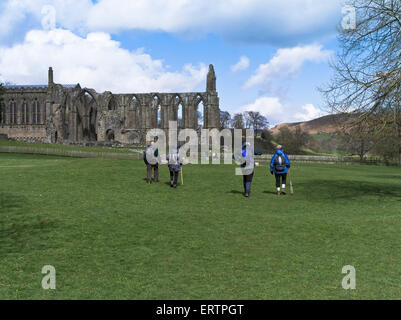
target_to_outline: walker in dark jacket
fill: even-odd
[[[157,148],[154,148],[154,143],[152,142],[147,148],[145,152],[144,153],[144,161],[147,167],[147,180],[148,184],[151,184],[152,180],[152,168],[154,171],[154,181],[157,182],[159,181],[158,170],[158,163],[160,162],[159,153]],[[155,163],[149,163],[149,162],[147,157],[152,155],[156,161]]]
[[[241,165],[243,177],[244,193],[245,197],[249,197],[250,195],[251,190],[251,186],[254,174],[254,158],[249,143],[244,143],[242,153],[243,160],[246,161]]]
[[[271,161],[270,166],[270,170],[271,174],[275,173],[276,182],[277,194],[280,195],[281,193],[285,195],[286,193],[285,189],[286,185],[286,179],[288,170],[290,167],[290,161],[288,157],[282,150],[282,146],[278,146],[276,152],[272,158]],[[281,187],[280,189],[280,185],[281,183]]]

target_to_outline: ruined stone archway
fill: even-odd
[[[113,129],[109,129],[106,131],[106,135],[105,137],[107,142],[111,142],[115,141],[115,134]]]
[[[9,86],[4,95],[4,110],[5,116],[0,131],[18,139],[36,139],[40,141],[63,143],[84,143],[90,141],[106,141],[106,130],[110,129],[114,130],[115,140],[125,144],[143,144],[148,130],[155,128],[160,128],[168,131],[172,121],[178,121],[178,128],[182,129],[186,128],[197,129],[202,125],[197,112],[202,110],[200,104],[203,103],[203,128],[218,128],[220,112],[219,107],[219,99],[216,89],[216,77],[211,64],[206,81],[206,90],[202,92],[135,93],[115,94],[109,91],[98,93],[93,89],[83,88],[78,84],[65,85],[54,83],[52,69],[49,69],[49,82],[47,86]],[[27,111],[23,109],[24,101],[29,101],[29,122],[27,116]],[[35,115],[32,112],[31,103],[37,99]],[[14,105],[9,102],[16,102],[17,111]],[[17,128],[15,124],[25,124]]]
[[[206,116],[205,118],[206,110],[206,105],[204,97],[199,93],[195,97],[192,104],[193,106],[193,111],[192,109],[193,115],[193,123],[191,123],[192,127],[196,130],[200,130],[207,127],[206,124]]]
[[[163,124],[162,113],[162,107],[161,103],[162,101],[159,95],[157,94],[153,94],[151,100],[151,123],[153,128],[161,128]]]
[[[97,119],[98,105],[94,94],[90,90],[84,89],[79,92],[79,93],[74,103],[75,115],[76,119],[75,120],[76,125],[75,128],[75,141],[97,141]]]
[[[173,116],[172,120],[178,121],[177,122],[178,129],[179,128],[185,128],[186,118],[185,106],[186,107],[182,98],[179,94],[175,94],[172,99],[173,112]]]

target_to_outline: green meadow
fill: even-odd
[[[45,156],[0,154],[0,299],[401,299],[401,167],[345,166],[314,164],[292,164],[292,176],[295,195],[276,196],[274,181],[265,164],[256,168],[250,199],[242,195],[242,177],[234,175],[235,165],[184,165],[184,184],[175,189],[169,188],[168,166],[160,166],[160,182],[147,185],[146,169],[142,160],[80,159]],[[343,290],[342,285],[342,267],[350,264],[356,268],[356,290]],[[42,268],[47,264],[56,268],[56,290],[42,289]]]

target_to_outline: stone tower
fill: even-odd
[[[53,71],[52,67],[49,67],[48,74],[48,86],[50,87],[54,84],[53,77]]]
[[[216,89],[216,77],[213,65],[209,64],[209,70],[207,76],[206,90],[207,98],[207,103],[204,116],[205,120],[205,128],[211,129],[214,128],[219,128],[220,113],[219,104],[219,100],[218,95]]]
[[[212,64],[209,65],[209,70],[207,76],[207,80],[206,91],[209,92],[216,92],[216,78],[214,68]]]

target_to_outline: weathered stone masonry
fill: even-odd
[[[97,141],[101,142],[116,141],[127,144],[141,144],[145,143],[146,132],[154,127],[168,130],[169,122],[175,120],[179,122],[179,127],[186,128],[198,129],[198,113],[201,102],[203,105],[203,128],[218,128],[220,115],[219,100],[216,88],[216,78],[213,66],[209,65],[205,92],[171,93],[144,93],[114,94],[110,92],[98,93],[94,89],[81,88],[79,84],[73,86],[53,83],[53,70],[49,67],[48,85],[38,86],[6,86],[6,90],[1,107],[2,119],[0,126],[0,133],[7,134],[9,138],[20,140],[37,141],[52,143],[67,143]],[[181,108],[182,118],[178,121],[179,108]]]

